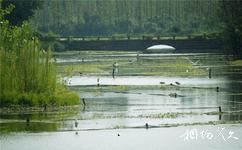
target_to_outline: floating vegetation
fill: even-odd
[[[177,113],[158,113],[160,114],[154,114],[144,115],[140,115],[137,117],[144,118],[176,118],[181,114]]]

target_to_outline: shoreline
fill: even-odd
[[[2,115],[6,115],[7,113],[7,115],[19,113],[32,113],[37,112],[35,113],[43,112],[47,113],[58,112],[63,112],[79,110],[84,107],[82,104],[78,104],[80,105],[75,105],[59,106],[47,106],[47,109],[46,109],[42,106],[43,107],[37,106],[33,107],[19,106],[2,107],[0,107],[0,114]]]

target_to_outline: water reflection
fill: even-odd
[[[5,133],[12,132],[45,132],[58,131],[56,130],[60,127],[59,126],[57,123],[51,122],[32,122],[28,123],[24,122],[9,122],[7,123],[1,123],[1,132]]]
[[[0,120],[0,129],[1,133],[16,132],[46,132],[57,131],[66,128],[66,126],[65,122],[68,120],[73,120],[73,119],[79,112],[79,111],[75,110],[71,112],[41,112],[35,113],[37,112],[29,113],[12,113],[8,114],[2,113],[0,115],[1,122]]]
[[[1,114],[1,132],[36,132],[49,131],[72,130],[95,129],[116,128],[142,126],[147,122],[151,125],[159,126],[160,124],[187,123],[218,121],[235,121],[242,120],[241,113],[236,113],[236,111],[242,110],[242,96],[237,93],[232,93],[230,88],[225,88],[231,84],[229,83],[226,85],[220,85],[224,87],[218,93],[215,89],[197,88],[162,88],[161,90],[159,86],[153,87],[152,91],[148,88],[144,89],[135,87],[125,90],[114,89],[108,86],[98,91],[94,90],[90,91],[83,87],[76,88],[76,90],[80,90],[82,95],[85,99],[86,104],[85,109],[81,108],[80,109],[70,113],[45,113],[7,114]],[[177,93],[178,97],[172,97],[169,93]],[[219,107],[221,106],[223,113],[219,113]],[[75,119],[78,124],[78,126],[75,126]],[[161,114],[166,114],[171,113],[166,116]],[[237,88],[242,86],[237,85]]]

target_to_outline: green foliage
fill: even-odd
[[[242,1],[240,0],[231,0],[233,1],[228,0],[224,0],[220,2],[220,14],[221,18],[220,18],[223,24],[223,38],[225,45],[225,49],[229,51],[229,53],[231,53],[237,56],[242,55],[242,31]]]
[[[64,88],[60,88],[62,89],[57,90],[54,96],[55,96],[55,97],[54,101],[53,101],[55,105],[62,105],[60,106],[69,105],[75,105],[80,103],[80,99],[78,95],[74,92],[70,91],[68,91]]]
[[[22,24],[23,22],[23,21],[27,20],[34,14],[34,10],[41,7],[40,6],[44,3],[43,2],[42,0],[2,0],[0,6],[4,9],[8,8],[9,6],[13,6],[13,11],[9,14],[5,14],[4,17],[5,19],[9,20],[10,24],[13,25],[18,25],[18,26]]]
[[[5,14],[9,13],[9,9],[5,10],[0,9],[0,76],[0,98],[1,102],[0,106],[18,105],[27,106],[33,106],[45,104],[59,105],[76,104],[78,103],[79,99],[77,95],[68,91],[60,85],[57,85],[57,80],[55,66],[54,61],[52,58],[52,53],[50,49],[46,51],[40,48],[40,44],[37,38],[33,37],[33,33],[29,25],[25,23],[19,27],[11,27],[8,21],[4,19]],[[57,91],[61,89],[61,93]],[[60,96],[63,96],[61,100]],[[70,97],[70,102],[68,101]]]
[[[63,0],[56,1],[50,0],[44,0],[43,9],[37,10],[35,15],[32,20],[33,25],[37,27],[43,33],[53,32],[62,36],[72,36],[95,35],[134,34],[154,34],[167,36],[172,34],[179,35],[190,35],[195,33],[212,32],[217,32],[220,28],[218,24],[218,19],[217,15],[218,3],[221,0]]]

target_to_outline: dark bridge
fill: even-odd
[[[199,36],[193,37],[189,36],[185,37],[177,37],[173,36],[173,37],[150,36],[127,36],[119,37],[121,36],[113,37],[115,36],[107,37],[70,37],[54,38],[56,39],[54,40],[59,42],[65,46],[65,49],[72,50],[117,50],[138,51],[142,51],[146,49],[147,47],[158,44],[165,44],[170,45],[176,48],[176,52],[221,52],[222,48],[222,46],[220,40],[216,38],[211,38],[204,35],[203,36]]]

